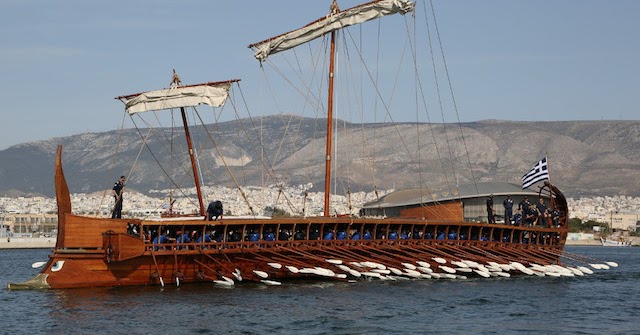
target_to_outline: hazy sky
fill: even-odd
[[[123,104],[113,98],[120,95],[167,87],[172,67],[177,69],[186,84],[240,78],[251,103],[253,95],[245,89],[254,88],[259,76],[258,64],[247,45],[301,26],[327,13],[330,0],[218,1],[205,0],[99,1],[2,0],[0,4],[0,107],[3,127],[0,132],[0,150],[20,143],[82,133],[118,129],[122,120]],[[434,3],[462,122],[487,119],[518,120],[639,120],[640,66],[640,1],[548,0],[447,0]],[[356,5],[360,1],[342,0],[338,2],[343,9]],[[398,115],[394,121],[412,121],[411,117]]]

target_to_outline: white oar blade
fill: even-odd
[[[422,267],[430,268],[428,267],[432,266],[428,263],[423,261],[417,261],[416,263]]]
[[[270,266],[276,269],[278,269],[282,268],[282,265],[279,263],[271,262],[273,263],[266,263]]]
[[[38,268],[39,268],[46,264],[48,262],[44,261],[41,261],[43,262],[35,262],[31,265],[33,269]]]
[[[278,281],[268,280],[261,280],[261,282],[267,285],[273,286],[277,286],[282,285],[282,283]]]
[[[268,274],[266,272],[258,270],[253,270],[253,273],[262,278],[267,278],[268,276]]]
[[[401,263],[404,267],[411,270],[415,270],[416,268],[416,266],[412,264],[408,263]]]
[[[586,267],[582,266],[578,266],[578,269],[584,273],[587,274],[593,274],[593,271],[590,269]]]
[[[233,286],[234,284],[234,282],[232,280],[231,282],[224,280],[213,280],[214,283],[221,286]]]

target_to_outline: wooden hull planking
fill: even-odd
[[[440,265],[434,258],[444,259],[447,263],[465,261],[487,264],[491,262],[506,264],[510,262],[545,265],[559,263],[567,232],[564,228],[521,227],[509,225],[399,219],[313,218],[277,219],[225,219],[223,223],[197,220],[148,221],[134,220],[101,220],[66,214],[66,231],[74,235],[64,237],[63,247],[55,249],[41,273],[39,285],[15,284],[11,288],[63,288],[144,285],[222,281],[225,277],[235,281],[259,282],[263,280],[283,280],[299,278],[320,278],[338,280],[357,279],[360,272],[372,274],[364,263],[380,264],[385,268],[405,269],[405,264],[427,263],[436,270]],[[227,238],[219,242],[183,243],[170,242],[154,244],[151,240],[154,232],[207,231],[219,228]],[[366,230],[387,235],[363,239],[326,240],[322,238],[308,239],[314,231],[348,230],[364,235]],[[248,240],[255,229],[263,234],[270,230],[305,231],[304,239],[295,240],[292,236],[285,240],[268,241],[262,238],[257,241]],[[415,234],[411,237],[390,239],[392,232],[401,233],[407,230]],[[229,242],[234,231],[242,234],[240,241]],[[134,224],[139,234],[134,236],[129,230]],[[436,239],[437,232],[445,233],[446,239]],[[352,271],[336,266],[348,264]],[[483,241],[481,236],[488,237],[489,241]],[[335,265],[327,260],[341,263]]]

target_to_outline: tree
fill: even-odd
[[[601,230],[606,229],[607,225],[607,223],[600,222],[591,220],[589,220],[582,223],[582,226],[584,230],[593,230],[593,227],[596,226],[600,226],[601,228],[600,227]]]
[[[576,233],[581,231],[582,220],[578,218],[572,218],[568,220],[568,226],[569,232]]]
[[[594,226],[600,226],[602,231],[607,229],[607,223],[590,220],[584,222],[578,218],[571,218],[568,222],[569,232],[575,233],[584,232],[592,232]]]
[[[266,206],[264,210],[265,215],[269,216],[269,215],[274,218],[281,217],[290,217],[291,215],[285,211],[276,207],[274,207]]]

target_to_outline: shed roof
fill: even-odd
[[[444,188],[439,190],[430,192],[424,189],[411,189],[399,190],[388,194],[375,201],[364,204],[361,208],[384,208],[424,204],[454,200],[459,200],[473,198],[479,198],[486,197],[492,194],[496,196],[516,195],[519,196],[537,196],[538,192],[529,188],[523,189],[517,184],[502,182],[486,182],[482,183],[460,185],[457,189]]]

